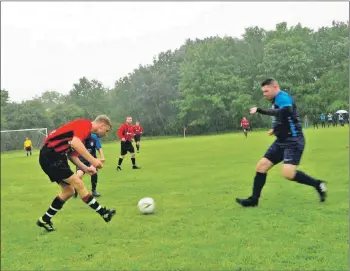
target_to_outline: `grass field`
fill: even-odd
[[[245,209],[235,203],[234,198],[249,196],[257,162],[273,139],[264,132],[252,132],[246,140],[241,134],[143,141],[137,161],[143,170],[133,171],[129,158],[123,162],[123,172],[116,172],[115,168],[119,149],[119,142],[103,145],[107,160],[104,169],[100,171],[98,191],[103,195],[98,201],[103,205],[117,208],[117,214],[108,225],[79,199],[70,199],[53,220],[57,232],[47,233],[35,225],[37,218],[44,213],[59,190],[57,185],[51,183],[40,169],[37,154],[28,158],[21,152],[3,154],[1,164],[1,270],[348,270],[348,127],[306,131],[306,149],[300,168],[309,174],[324,179],[328,182],[329,199],[322,205],[315,191],[311,188],[285,180],[280,176],[281,165],[270,171],[259,208]],[[136,206],[139,199],[146,196],[153,197],[158,205],[156,214],[147,216],[139,214]],[[90,189],[90,177],[84,177],[85,182]]]

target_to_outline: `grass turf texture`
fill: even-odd
[[[255,165],[273,139],[264,132],[252,132],[246,140],[242,134],[234,134],[148,141],[141,141],[141,153],[137,155],[137,161],[143,170],[132,171],[130,157],[123,161],[123,172],[116,172],[115,168],[120,144],[116,143],[104,144],[106,160],[105,168],[100,171],[98,189],[102,196],[98,201],[104,206],[117,208],[117,213],[109,225],[79,199],[70,199],[53,220],[57,232],[49,233],[35,225],[37,218],[45,212],[59,189],[57,185],[51,183],[40,169],[36,149],[32,157],[25,157],[25,152],[3,153],[1,168],[1,224],[2,228],[1,257],[2,270],[217,270],[347,270],[348,226],[348,126],[318,130],[306,129],[306,148],[300,169],[311,175],[328,180],[329,199],[325,204],[319,203],[318,195],[312,188],[288,181],[281,177],[281,164],[269,173],[259,208],[245,209],[234,202],[235,197],[249,196],[255,171]],[[136,207],[138,200],[146,196],[154,197],[157,206],[155,215],[140,215]],[[90,190],[90,177],[85,175],[84,180]]]

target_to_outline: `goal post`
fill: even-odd
[[[23,145],[26,137],[28,137],[32,142],[34,150],[35,149],[39,148],[48,134],[48,129],[46,128],[33,128],[31,129],[6,130],[1,130],[1,152],[3,152],[15,150],[20,150],[24,149],[24,145]]]

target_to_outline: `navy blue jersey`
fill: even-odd
[[[93,157],[97,158],[97,150],[101,149],[102,146],[100,140],[97,136],[96,134],[91,134],[84,142],[84,144],[86,148]],[[81,156],[79,156],[79,159],[84,163],[89,163]]]
[[[292,137],[296,137],[303,136],[301,122],[299,116],[297,112],[297,108],[294,99],[286,92],[280,91],[273,100],[273,104],[272,109],[281,109],[285,107],[291,107],[291,111],[285,114],[279,114],[278,116],[272,117],[273,121],[272,120],[273,129],[275,136],[280,139],[284,139]]]

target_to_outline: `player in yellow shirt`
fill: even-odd
[[[31,157],[32,153],[32,142],[27,136],[26,139],[24,142],[24,149],[27,153],[27,156],[29,156],[29,153]]]

